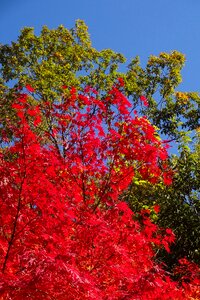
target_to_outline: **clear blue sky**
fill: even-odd
[[[34,27],[36,32],[39,33],[43,25],[47,25],[50,29],[62,24],[69,28],[73,27],[76,19],[83,19],[88,26],[92,41],[94,47],[98,49],[109,48],[122,53],[129,59],[137,55],[141,56],[141,62],[144,65],[149,55],[154,54],[156,55],[164,51],[178,50],[185,54],[187,59],[186,65],[183,72],[183,83],[179,90],[191,90],[200,91],[200,0],[0,0],[0,43],[8,43],[17,38],[20,29],[25,26]]]

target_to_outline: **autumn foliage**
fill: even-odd
[[[167,165],[167,152],[155,133],[155,129],[146,118],[137,116],[137,112],[132,110],[131,105],[119,90],[123,82],[119,80],[106,97],[100,98],[97,92],[89,87],[79,93],[73,88],[63,87],[62,100],[53,104],[47,101],[40,105],[32,106],[29,102],[29,93],[34,93],[34,88],[27,86],[28,94],[18,93],[13,107],[18,117],[18,121],[15,125],[7,123],[15,136],[10,143],[5,134],[0,156],[0,202],[1,206],[0,227],[0,265],[1,269],[0,286],[0,299],[59,299],[100,299],[198,299],[198,268],[183,259],[175,271],[179,279],[173,279],[155,259],[155,250],[164,247],[169,253],[171,244],[176,238],[170,229],[161,229],[151,222],[147,211],[141,211],[141,221],[136,220],[133,213],[125,202],[120,201],[120,197],[136,175],[155,183],[163,180],[167,184],[171,184],[172,174]],[[148,105],[147,100],[141,95],[143,105]],[[159,207],[155,206],[155,212],[159,212]]]

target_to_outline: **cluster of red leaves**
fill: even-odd
[[[140,100],[141,100],[144,106],[148,106],[148,101],[146,97],[142,95],[141,97],[140,95]]]
[[[25,94],[20,95],[13,106],[19,116],[19,123],[13,128],[15,141],[0,153],[0,202],[1,207],[0,226],[0,266],[1,270],[0,285],[0,296],[2,300],[14,299],[92,299],[188,299],[192,284],[183,287],[169,277],[159,264],[154,262],[154,247],[164,247],[169,251],[169,244],[174,241],[174,234],[169,230],[165,234],[161,234],[159,228],[145,216],[142,226],[133,219],[133,214],[127,204],[118,200],[120,194],[128,187],[137,170],[145,179],[156,182],[164,176],[171,177],[167,170],[163,173],[159,167],[162,162],[166,165],[167,151],[156,137],[154,129],[145,117],[132,116],[131,106],[127,99],[114,87],[106,98],[100,100],[96,92],[90,88],[83,94],[77,93],[75,89],[71,89],[70,96],[53,105],[47,102],[41,108],[38,106],[34,108],[29,105]],[[40,108],[50,124],[47,132],[41,137],[32,131],[32,126],[41,126]]]

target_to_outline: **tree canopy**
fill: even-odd
[[[172,228],[176,236],[176,245],[172,246],[173,254],[169,256],[164,252],[158,251],[158,260],[165,261],[171,269],[176,264],[179,258],[183,255],[197,263],[200,262],[200,247],[199,226],[200,222],[199,193],[200,180],[199,153],[199,134],[200,98],[198,93],[193,91],[184,92],[177,89],[182,80],[181,71],[185,62],[185,56],[177,51],[169,53],[162,52],[157,56],[150,56],[145,67],[141,67],[139,57],[134,58],[127,65],[126,71],[121,72],[121,66],[126,63],[125,56],[110,49],[98,50],[92,47],[87,27],[83,21],[78,20],[73,28],[69,30],[62,26],[55,29],[43,28],[39,36],[35,35],[33,28],[23,28],[17,41],[7,45],[0,45],[0,134],[2,149],[5,148],[5,138],[11,142],[16,139],[13,129],[19,118],[13,106],[16,98],[24,92],[24,87],[28,89],[28,103],[40,111],[41,125],[35,127],[33,121],[30,125],[35,134],[41,135],[43,145],[54,145],[64,158],[66,156],[65,135],[55,138],[54,133],[57,127],[56,115],[48,114],[54,105],[58,105],[68,98],[75,89],[88,92],[88,87],[92,87],[97,93],[97,98],[103,102],[109,95],[110,91],[119,78],[124,83],[118,86],[119,90],[130,100],[132,112],[137,111],[138,116],[146,115],[149,121],[155,126],[158,135],[165,139],[164,143],[175,145],[179,151],[168,157],[168,165],[173,170],[174,176],[172,185],[166,186],[161,183],[149,183],[136,172],[134,179],[119,197],[127,201],[132,209],[137,214],[142,208],[151,209],[155,204],[160,204],[160,212],[156,215],[151,211],[151,217],[154,223],[162,227]],[[80,103],[84,106],[84,101],[79,99]],[[31,123],[31,111],[29,117]]]
[[[136,220],[132,211],[126,202],[120,201],[119,197],[135,178],[135,174],[139,174],[145,181],[153,184],[157,183],[170,184],[172,175],[167,166],[168,155],[166,149],[156,134],[155,129],[145,117],[130,114],[132,105],[118,89],[123,85],[121,80],[109,91],[106,99],[99,99],[97,91],[91,88],[84,92],[77,92],[75,88],[71,89],[68,96],[58,103],[51,104],[47,101],[41,108],[29,102],[29,96],[23,92],[17,95],[12,105],[18,118],[16,125],[7,120],[13,134],[12,143],[4,136],[4,146],[0,155],[0,200],[1,210],[0,225],[1,253],[0,266],[1,270],[0,287],[1,299],[95,299],[159,299],[198,299],[199,291],[198,267],[184,258],[174,270],[178,280],[172,279],[164,269],[161,263],[155,262],[155,252],[160,249],[170,252],[169,245],[174,242],[175,237],[171,229],[160,228],[151,222],[148,210],[141,210],[142,223]],[[32,131],[33,124],[35,129],[41,125],[44,113],[55,121],[53,130],[42,135],[36,130]],[[28,90],[34,93],[34,89],[28,85]],[[156,205],[153,211],[158,212]],[[56,143],[51,143],[52,138]]]

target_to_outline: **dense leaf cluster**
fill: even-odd
[[[176,239],[171,229],[161,229],[150,221],[148,210],[141,211],[142,224],[135,220],[133,212],[125,202],[118,200],[120,195],[129,185],[137,173],[144,179],[153,184],[164,181],[168,185],[171,180],[171,172],[167,166],[167,151],[156,135],[155,129],[146,118],[130,114],[131,105],[115,85],[105,99],[100,100],[96,91],[90,88],[83,93],[77,93],[74,88],[69,91],[69,96],[64,98],[62,102],[52,105],[47,101],[41,109],[30,104],[26,93],[18,94],[12,106],[18,117],[18,121],[15,125],[8,119],[7,124],[13,133],[12,144],[7,136],[3,136],[4,143],[0,156],[0,202],[1,208],[0,229],[0,266],[1,270],[0,287],[1,299],[114,299],[182,299],[195,299],[198,295],[198,267],[185,260],[180,261],[180,266],[175,269],[175,273],[180,279],[176,281],[171,279],[160,263],[154,261],[156,250],[164,248],[168,253],[170,244]],[[43,114],[53,119],[53,128],[40,134],[34,133],[31,127],[40,128]],[[34,93],[32,86],[27,86],[28,90]]]
[[[57,126],[69,126],[68,116],[59,116],[64,111],[58,106],[63,104],[66,99],[76,95],[75,88],[83,94],[78,96],[80,114],[87,113],[84,108],[87,103],[87,97],[94,96],[93,92],[96,91],[96,101],[101,99],[98,105],[104,105],[113,87],[120,78],[116,88],[131,101],[131,114],[146,115],[157,131],[157,138],[161,135],[165,142],[173,146],[171,152],[176,152],[168,157],[168,165],[173,172],[173,184],[166,186],[160,182],[146,181],[149,174],[145,175],[146,169],[142,170],[138,160],[144,149],[140,150],[137,158],[132,158],[135,175],[133,180],[128,179],[129,187],[118,197],[129,203],[136,217],[140,220],[138,212],[144,208],[150,210],[151,220],[160,227],[172,228],[176,236],[176,245],[172,246],[172,254],[168,255],[161,250],[157,251],[157,260],[165,262],[170,273],[181,257],[185,256],[199,264],[200,260],[200,227],[199,203],[200,169],[199,135],[200,101],[199,94],[193,91],[185,92],[177,90],[181,80],[181,71],[185,62],[185,56],[177,51],[169,53],[162,52],[157,56],[150,56],[145,67],[141,67],[138,57],[134,58],[129,64],[124,72],[120,71],[121,65],[125,62],[125,58],[120,54],[108,49],[99,51],[92,47],[87,27],[83,21],[78,20],[73,28],[69,30],[61,26],[53,30],[43,27],[40,36],[35,35],[33,28],[24,28],[17,41],[7,45],[0,45],[0,136],[1,148],[5,148],[5,141],[12,143],[17,139],[15,135],[15,124],[19,121],[20,113],[16,114],[16,110],[22,105],[16,101],[16,97],[23,102],[21,95],[25,86],[29,89],[25,105],[32,105],[27,110],[28,123],[31,130],[41,138],[41,146],[56,147],[58,153],[65,159],[68,154],[68,137],[71,129],[60,131],[58,137]],[[110,134],[114,136],[118,128],[125,144],[125,137],[122,133],[126,134],[128,138],[132,138],[127,127],[119,120],[118,124]],[[108,131],[111,125],[109,106],[106,124]],[[125,164],[124,153],[120,153],[117,158]],[[154,205],[160,205],[160,213],[154,214]],[[124,107],[118,105],[119,113],[124,113]],[[165,182],[171,182],[171,176],[165,176]],[[126,101],[124,97],[118,95],[122,104]],[[99,126],[94,134],[102,134]],[[74,111],[71,107],[70,118],[74,117]],[[116,135],[113,145],[119,140]],[[7,152],[6,156],[10,159],[11,155]],[[144,122],[143,127],[148,122],[143,118]],[[83,124],[88,119],[82,119]],[[178,147],[178,152],[172,150]],[[164,166],[160,164],[161,171]],[[119,172],[120,168],[116,166]]]

